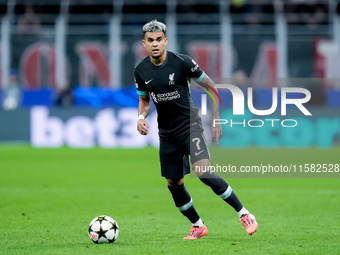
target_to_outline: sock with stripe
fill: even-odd
[[[238,212],[243,208],[244,208],[242,204],[232,189],[225,180],[214,173],[210,172],[206,172],[199,177],[201,181],[212,189],[216,195],[220,196],[221,198],[231,206]]]
[[[168,186],[168,188],[171,193],[176,206],[183,215],[189,219],[191,223],[195,226],[200,226],[200,218],[194,206],[193,205],[193,201],[190,195],[184,185],[183,183],[182,185],[170,186]]]

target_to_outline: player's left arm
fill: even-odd
[[[220,102],[217,96],[211,89],[212,88],[216,90],[217,91],[216,87],[215,89],[215,84],[209,76],[205,73],[203,79],[200,79],[200,81],[196,81],[198,84],[208,90],[214,98],[214,100],[213,100],[209,97],[212,113],[212,122],[211,126],[212,134],[212,143],[215,139],[217,144],[219,144],[219,140],[220,140],[222,136],[222,132],[221,125],[219,124],[215,124],[214,120],[216,119],[220,119],[219,114],[219,104],[217,103],[215,105],[215,102]]]

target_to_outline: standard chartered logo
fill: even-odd
[[[161,93],[157,94],[151,93],[151,95],[155,103],[157,103],[163,101],[169,101],[174,100],[180,98],[180,94],[177,90],[175,91],[165,93]]]

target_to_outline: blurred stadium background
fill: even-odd
[[[340,121],[340,0],[67,0],[0,0],[0,189],[0,240],[1,254],[106,254],[114,252],[121,254],[249,254],[339,254],[339,193],[339,175],[339,171],[320,177],[314,173],[292,176],[281,174],[256,178],[228,178],[228,182],[256,217],[260,225],[256,235],[248,237],[236,218],[235,212],[216,199],[199,180],[188,180],[187,186],[194,198],[196,207],[209,227],[209,236],[198,242],[179,242],[191,225],[177,212],[163,178],[159,174],[158,145],[156,114],[153,110],[148,118],[151,129],[150,135],[141,137],[136,130],[138,96],[135,90],[133,76],[134,64],[146,55],[141,43],[142,25],[155,18],[168,25],[169,49],[191,55],[214,80],[229,78],[242,87],[253,86],[256,106],[267,110],[271,105],[271,88],[278,84],[296,87],[304,87],[311,91],[312,98],[307,106],[314,116],[302,116],[297,109],[290,108],[288,118],[294,117],[300,124],[294,128],[282,128],[279,124],[273,128],[224,128],[220,148],[211,148],[213,164],[219,163],[218,159],[234,166],[291,165],[320,164],[339,165]],[[108,214],[118,221],[121,232],[116,244],[100,247],[93,245],[87,235],[87,227],[91,220],[101,214]],[[241,120],[231,114],[231,94],[221,93],[223,104],[221,118]],[[201,91],[193,88],[193,100],[200,106]],[[251,83],[254,79],[264,81],[257,87]],[[259,118],[247,113],[241,119]],[[204,118],[205,125],[209,125],[210,118]]]
[[[149,145],[157,146],[158,141],[156,128],[152,130],[152,136],[142,137],[135,132],[138,98],[134,88],[133,73],[135,63],[146,55],[142,42],[141,26],[154,18],[167,23],[169,40],[168,49],[191,55],[213,79],[232,78],[239,82],[249,78],[281,79],[292,78],[314,78],[309,82],[303,84],[312,92],[311,106],[316,109],[311,126],[320,131],[308,132],[310,140],[300,140],[294,145],[305,147],[316,145],[327,148],[339,142],[340,124],[339,114],[340,102],[340,43],[340,0],[185,0],[181,1],[169,0],[40,0],[0,0],[1,39],[0,142],[29,142],[37,147],[60,147],[64,145],[72,147],[143,147]],[[257,104],[266,107],[272,98],[267,96],[273,84],[258,87],[255,95]],[[268,139],[269,144],[247,141],[244,146],[253,144],[274,146]],[[240,146],[236,136],[235,143],[228,143],[226,147]],[[156,117],[153,112],[149,121],[156,125]],[[200,92],[193,90],[193,98],[199,98]],[[320,130],[324,130],[331,134],[325,138]],[[299,131],[291,140],[306,133]],[[276,146],[288,145],[279,141]],[[301,84],[288,84],[297,87]]]

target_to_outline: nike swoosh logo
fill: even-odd
[[[203,150],[199,152],[195,152],[195,156],[197,156],[203,152],[205,150]]]
[[[146,85],[152,81],[154,79],[152,79],[148,81],[145,81],[145,83]]]

